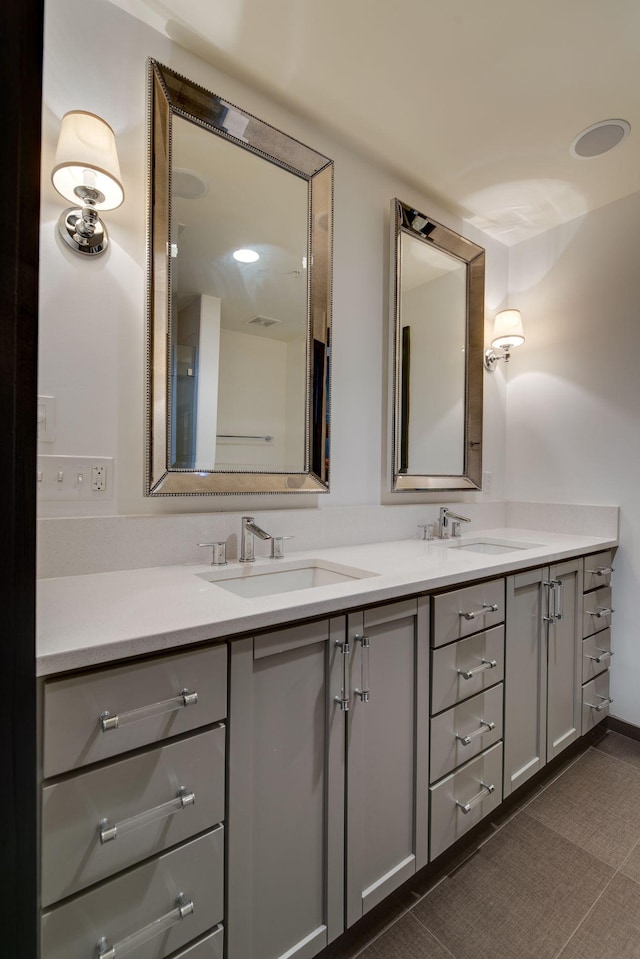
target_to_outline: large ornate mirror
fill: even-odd
[[[392,491],[477,489],[481,487],[484,293],[485,250],[397,199],[392,201],[392,274],[391,347],[393,378]]]
[[[329,488],[329,392],[332,224],[332,161],[153,60],[149,62],[150,159],[148,316],[147,495],[234,493],[324,492]]]

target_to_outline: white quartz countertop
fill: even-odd
[[[39,580],[37,590],[37,675],[44,676],[153,652],[167,651],[188,644],[227,637],[411,595],[554,562],[617,546],[616,539],[509,528],[478,531],[454,541],[404,540],[292,553],[283,560],[258,559],[250,567],[230,562],[223,575],[253,576],[263,571],[271,573],[317,562],[321,565],[353,568],[372,574],[360,579],[246,599],[203,579],[217,571],[209,565],[164,566]],[[474,541],[495,540],[528,545],[495,555],[459,548]]]

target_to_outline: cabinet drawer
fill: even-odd
[[[600,553],[584,557],[584,584],[583,589],[585,593],[594,589],[604,586],[609,586],[611,582],[611,577],[613,557],[613,551],[609,550]]]
[[[609,686],[610,674],[607,670],[583,686],[582,691],[582,731],[583,735],[609,715],[609,706],[612,701],[609,695]]]
[[[434,859],[498,806],[502,800],[502,743],[498,743],[434,786],[430,787],[431,803],[430,832],[430,859]]]
[[[499,684],[442,713],[431,721],[430,777],[432,783],[502,739],[503,717],[503,685]]]
[[[97,944],[104,936],[117,955],[132,953],[136,959],[161,959],[204,933],[223,918],[223,827],[219,826],[211,832],[124,874],[45,913],[41,925],[41,959],[94,959],[98,955]],[[180,920],[176,904],[181,893],[185,902],[193,902],[193,911]],[[139,934],[142,941],[133,948],[129,938]],[[157,922],[167,916],[167,928]]]
[[[42,903],[46,906],[211,827],[224,819],[225,784],[224,779],[225,727],[221,727],[72,777],[44,788],[42,811]],[[116,838],[100,842],[100,822],[105,819],[116,826]],[[177,796],[181,787],[195,798],[183,806]],[[149,816],[155,810],[158,818]]]
[[[611,629],[607,628],[584,640],[582,645],[583,653],[582,682],[586,683],[594,677],[609,668],[611,664]]]
[[[431,710],[433,714],[440,712],[503,680],[504,674],[504,626],[498,626],[432,652],[432,693]],[[495,662],[495,666],[489,665]]]
[[[504,620],[505,608],[504,579],[497,579],[438,595],[433,598],[434,618],[434,627],[432,637],[432,645],[436,647],[455,641],[470,634],[496,625]]]
[[[612,592],[610,587],[602,587],[583,596],[583,638],[592,634],[603,630],[611,626],[612,598]]]
[[[221,645],[120,666],[47,682],[44,688],[44,776],[48,777],[91,763],[224,719],[226,715],[227,646]],[[197,694],[197,703],[184,706],[182,690]],[[109,712],[113,727],[103,731],[101,716]]]
[[[223,959],[224,933],[223,925],[219,925],[212,933],[194,945],[189,946],[183,951],[177,954],[173,959]]]

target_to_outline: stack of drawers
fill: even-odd
[[[501,803],[502,797],[502,752],[505,588],[503,578],[434,596],[433,602],[431,685],[430,802],[430,857],[431,861]]]
[[[611,701],[609,695],[609,671],[611,660],[611,622],[612,606],[611,579],[613,554],[611,550],[585,557],[584,565],[582,689],[582,731],[583,735],[608,715]]]
[[[45,682],[43,698],[43,763],[45,780],[42,800],[41,959],[113,959],[131,952],[138,959],[158,959],[176,952],[175,959],[223,959],[223,936],[225,760],[225,718],[227,710],[227,647],[214,647],[132,663]]]

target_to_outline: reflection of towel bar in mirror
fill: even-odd
[[[216,439],[230,440],[234,439],[245,440],[256,440],[263,441],[270,444],[274,438],[272,435],[257,435],[235,434],[217,434]]]

